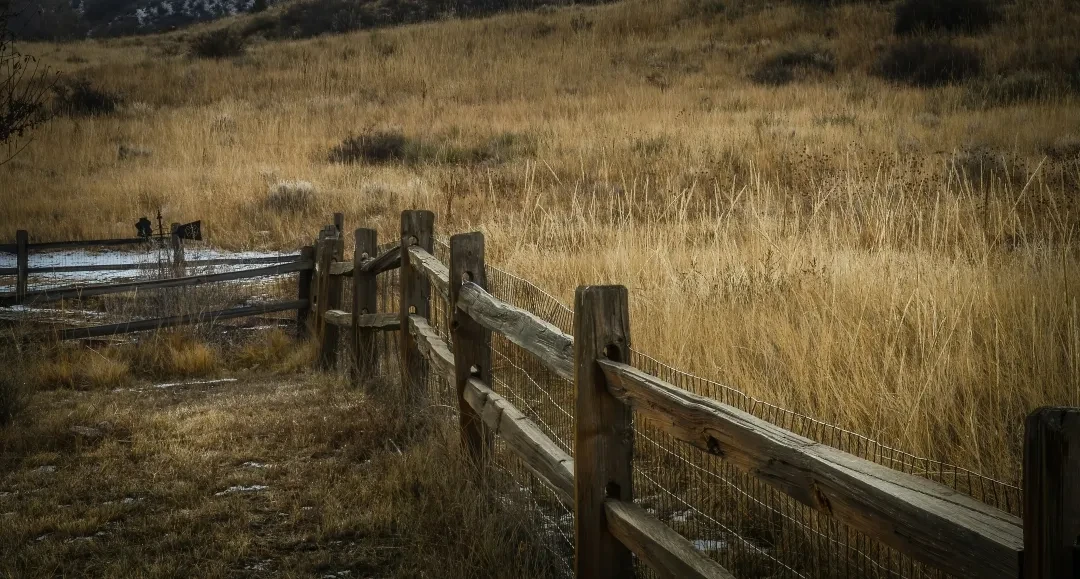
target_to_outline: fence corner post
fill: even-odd
[[[1046,579],[1066,577],[1080,577],[1080,408],[1042,407],[1031,413],[1025,422],[1023,470],[1024,514],[1024,541],[1022,577],[1026,579]]]
[[[337,325],[328,323],[325,315],[328,310],[341,308],[343,282],[340,276],[332,276],[331,271],[333,262],[343,259],[343,240],[335,224],[325,228],[320,240],[321,254],[317,248],[317,265],[316,273],[319,278],[318,288],[317,317],[319,333],[319,366],[323,369],[337,368],[337,359],[340,329]]]
[[[16,304],[22,304],[28,291],[28,255],[29,253],[28,230],[17,230],[16,235],[17,257]]]
[[[485,247],[483,234],[478,232],[453,235],[450,239],[449,278],[449,301],[448,306],[451,310],[450,328],[454,352],[456,389],[458,401],[462,447],[470,458],[479,464],[491,456],[493,445],[493,435],[488,430],[480,417],[465,399],[465,391],[468,380],[474,377],[490,385],[492,360],[491,341],[491,332],[477,322],[465,311],[457,307],[458,296],[464,283],[469,282],[486,291],[487,287],[484,251]]]
[[[604,505],[607,498],[633,502],[632,463],[633,448],[632,409],[609,393],[605,377],[597,362],[601,357],[623,362],[629,361],[630,336],[627,288],[621,286],[582,286],[576,290],[574,337],[575,363],[575,576],[580,579],[618,579],[634,576],[631,552],[608,530]]]
[[[358,318],[363,315],[377,313],[377,275],[362,272],[363,263],[367,260],[377,257],[378,246],[376,229],[359,228],[354,231],[355,245],[353,259],[353,266],[352,340],[352,381],[355,386],[359,386],[376,374],[376,367],[378,360],[376,349],[377,341],[373,330],[358,327]]]
[[[430,253],[434,246],[434,212],[423,210],[405,210],[401,215],[400,267],[399,272],[400,297],[399,304],[400,326],[400,349],[402,386],[406,400],[411,403],[419,401],[423,389],[424,373],[423,360],[414,337],[410,331],[409,316],[416,315],[427,320],[430,314],[430,283],[420,274],[414,271],[410,263],[409,247],[414,245]]]
[[[311,333],[310,321],[312,309],[311,309],[313,273],[314,269],[315,247],[309,245],[300,249],[300,261],[312,261],[312,269],[301,270],[298,274],[298,281],[297,300],[307,300],[308,305],[298,309],[296,322],[297,326],[297,335],[301,338],[309,337]]]

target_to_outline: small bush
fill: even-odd
[[[531,155],[535,150],[535,144],[528,136],[512,133],[501,133],[472,146],[461,146],[451,142],[439,141],[425,142],[417,138],[409,137],[398,131],[375,130],[348,137],[340,144],[332,148],[329,155],[330,163],[357,163],[382,164],[399,162],[409,164],[432,163],[460,164],[483,163],[500,163],[520,155]]]
[[[751,79],[757,83],[772,86],[781,86],[797,80],[805,80],[824,74],[831,74],[835,72],[836,66],[835,56],[831,52],[811,49],[796,49],[783,51],[772,56],[763,61],[751,75]]]
[[[1021,71],[1007,75],[999,75],[971,85],[968,89],[964,102],[969,106],[986,108],[998,106],[1006,106],[1045,99],[1051,96],[1057,89],[1054,82],[1045,75],[1027,71]]]
[[[978,53],[969,48],[956,45],[944,40],[911,39],[894,45],[880,58],[875,67],[876,74],[889,80],[925,87],[937,86],[964,81],[979,74],[981,70],[981,59]]]
[[[317,195],[317,191],[312,183],[305,181],[280,181],[271,186],[264,204],[270,209],[279,213],[299,213],[306,214],[314,211]]]
[[[998,14],[988,0],[906,0],[897,7],[894,30],[897,34],[906,35],[929,31],[942,30],[952,32],[975,33],[988,29],[998,18]]]
[[[230,28],[223,28],[199,35],[192,39],[189,46],[189,51],[192,56],[200,58],[225,59],[240,56],[245,52],[247,42],[244,36]]]
[[[72,116],[90,116],[109,115],[115,113],[123,103],[123,98],[118,94],[95,86],[86,78],[68,78],[57,83],[53,88],[54,96],[54,109],[56,113]]]

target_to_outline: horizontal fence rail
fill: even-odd
[[[68,328],[56,332],[59,339],[64,340],[99,337],[162,329],[178,326],[213,322],[256,315],[300,309],[308,305],[307,300],[292,300],[221,310],[126,322],[81,328]]]
[[[18,303],[46,303],[69,299],[77,299],[133,291],[141,291],[181,287],[286,274],[311,269],[314,265],[309,261],[295,261],[284,264],[213,274],[179,277],[157,280],[147,280],[107,284],[89,285],[71,288],[47,289],[27,292],[21,297],[9,294],[0,296],[0,306],[6,306]]]
[[[400,245],[394,243],[372,259],[377,243],[373,230],[356,230],[357,246],[366,248],[349,262],[339,258],[325,267],[325,277],[352,275],[355,288],[353,312],[336,309],[323,312],[330,326],[352,328],[355,376],[372,375],[360,366],[380,364],[369,332],[400,330],[399,365],[408,400],[415,400],[417,386],[426,383],[417,369],[421,359],[440,383],[459,395],[463,449],[476,460],[489,460],[492,439],[497,440],[565,506],[576,510],[575,575],[590,578],[625,576],[632,565],[630,553],[661,577],[734,577],[732,573],[636,501],[631,481],[634,430],[647,426],[682,444],[687,452],[716,457],[824,517],[949,576],[998,578],[1070,576],[1023,569],[1077,569],[1063,553],[1071,548],[1044,547],[1038,559],[1056,558],[1056,566],[1036,565],[1025,555],[1034,539],[1032,524],[933,480],[890,468],[803,436],[728,404],[690,392],[625,362],[630,354],[625,288],[580,288],[573,336],[538,315],[489,293],[483,273],[483,237],[477,233],[452,236],[449,247],[449,266],[437,257],[432,243],[434,220],[431,212],[403,212]],[[491,351],[496,335],[529,355],[552,375],[576,385],[574,421],[576,459],[552,436],[550,426],[536,421],[497,389],[490,377]],[[375,275],[400,268],[398,312],[374,312],[371,297]],[[1064,518],[1038,538],[1039,545],[1071,545],[1076,524],[1076,489],[1054,504],[1068,503]],[[1074,464],[1077,459],[1053,459],[1050,465]],[[591,346],[579,343],[581,331],[588,334]],[[1034,443],[1025,448],[1025,457],[1034,451]],[[1031,505],[1046,502],[1029,497]]]

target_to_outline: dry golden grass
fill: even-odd
[[[0,433],[0,575],[6,577],[430,577],[554,577],[552,556],[542,549],[529,516],[497,498],[499,490],[471,483],[479,478],[460,460],[455,433],[412,425],[392,404],[368,397],[326,376],[303,375],[287,378],[256,378],[239,382],[111,391],[78,392],[59,390],[38,393],[23,419]],[[462,532],[485,537],[483,541],[460,541]]]
[[[1038,404],[1080,404],[1080,329],[1076,303],[1078,218],[1080,107],[1069,94],[1002,107],[983,104],[974,85],[923,90],[890,85],[867,74],[891,30],[890,8],[876,3],[849,4],[825,10],[784,4],[767,9],[748,5],[707,19],[688,2],[633,1],[606,6],[436,23],[303,41],[259,44],[238,60],[199,61],[181,55],[185,35],[30,47],[48,61],[125,95],[127,105],[114,117],[57,118],[40,130],[24,154],[0,170],[2,236],[24,227],[38,238],[127,234],[134,219],[162,207],[169,222],[202,218],[210,239],[221,246],[294,248],[309,242],[332,210],[345,211],[348,225],[377,227],[384,240],[393,237],[401,208],[432,208],[441,234],[480,228],[488,237],[489,259],[568,300],[577,284],[611,282],[630,286],[635,344],[642,350],[685,370],[730,383],[751,394],[926,455],[1016,482],[1022,417]],[[1078,16],[1068,2],[1011,7],[1005,22],[988,33],[958,40],[983,52],[989,76],[1011,73],[1041,58],[1078,55]],[[524,136],[533,151],[499,163],[333,164],[329,149],[367,128],[392,128],[436,146],[471,147],[501,135]],[[800,47],[833,51],[839,70],[819,80],[769,89],[747,80],[759,62],[781,50]],[[309,181],[316,192],[300,211],[266,201],[273,187],[285,180]],[[120,145],[150,148],[150,157],[119,158]]]

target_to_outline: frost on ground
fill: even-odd
[[[230,487],[226,490],[215,493],[215,496],[222,496],[230,494],[239,493],[260,492],[269,489],[269,486],[255,484],[248,486],[239,485]]]

